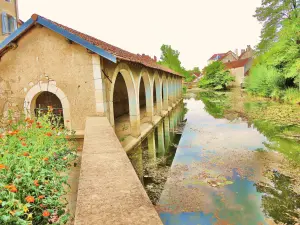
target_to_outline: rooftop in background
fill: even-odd
[[[217,53],[215,54],[208,59],[211,60],[216,60],[217,59],[218,60],[224,57],[227,53]]]
[[[141,64],[147,67],[160,70],[169,73],[180,76],[183,76],[168,68],[158,64],[156,61],[156,57],[152,58],[149,56],[144,54],[140,55],[141,54],[135,54],[122,49],[107,43],[96,38],[80,32],[68,27],[48,19],[36,14],[31,15],[31,19],[26,22],[16,31],[10,35],[7,39],[2,45],[0,43],[0,53],[4,51],[9,45],[10,43],[19,39],[24,34],[32,27],[37,23],[49,28],[50,29],[63,35],[75,35],[78,40],[83,40],[83,42],[91,44],[109,53],[114,56],[118,59],[132,62]],[[57,31],[63,29],[62,33]]]
[[[227,69],[240,68],[238,67],[243,67],[247,64],[250,59],[251,58],[247,58],[245,59],[239,60],[226,63],[225,62],[225,66]]]

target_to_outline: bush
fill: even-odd
[[[298,89],[294,88],[290,88],[286,90],[283,98],[284,100],[284,101],[294,104],[300,104],[300,91]]]
[[[14,225],[41,224],[62,224],[67,222],[69,215],[65,210],[67,203],[65,196],[68,191],[68,186],[67,182],[68,178],[67,174],[73,161],[76,157],[75,146],[68,136],[69,131],[63,128],[59,124],[55,123],[54,117],[50,109],[47,114],[36,120],[25,118],[21,119],[17,122],[13,122],[9,119],[8,125],[0,135],[0,224]]]
[[[235,80],[235,77],[231,76],[229,71],[225,69],[225,65],[220,61],[216,61],[208,65],[204,70],[204,76],[199,82],[199,87],[202,88],[211,88],[215,90],[225,90],[230,84],[232,82]]]
[[[285,80],[276,69],[262,65],[256,65],[256,66],[252,68],[250,72],[250,76],[246,78],[246,89],[249,93],[265,97],[272,97],[272,95],[276,97],[280,96],[281,94],[279,90],[282,90],[284,87]]]

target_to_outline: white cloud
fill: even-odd
[[[26,21],[33,13],[37,13],[43,16],[80,31],[89,34],[109,43],[117,46],[134,53],[144,53],[153,56],[153,55],[160,56],[160,46],[163,44],[169,44],[181,53],[180,59],[186,68],[191,68],[195,66],[204,67],[207,60],[213,53],[224,52],[231,50],[245,48],[247,44],[256,45],[259,40],[261,25],[251,16],[255,13],[255,8],[260,5],[261,0],[187,0],[183,1],[175,0],[153,0],[149,1],[141,0],[116,0],[112,1],[100,0],[19,0],[19,6],[20,18]]]

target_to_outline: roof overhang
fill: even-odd
[[[11,44],[18,40],[19,38],[35,25],[39,24],[55,32],[76,43],[97,54],[110,61],[115,63],[117,62],[117,58],[113,55],[106,51],[92,44],[78,36],[66,30],[47,20],[35,14],[20,27],[9,36],[1,43],[0,44],[0,57],[10,48]]]

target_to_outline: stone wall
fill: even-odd
[[[84,130],[85,124],[85,119],[87,116],[96,115],[94,83],[93,75],[92,60],[91,54],[87,53],[86,49],[76,44],[69,44],[65,38],[46,28],[40,27],[35,27],[26,33],[18,42],[18,46],[15,50],[11,50],[2,57],[0,63],[0,111],[1,115],[8,106],[23,109],[25,97],[32,88],[42,86],[39,84],[52,84],[48,87],[56,87],[55,91],[60,90],[67,99],[69,103],[69,112],[64,112],[64,114],[70,114],[71,128],[75,130]]]

